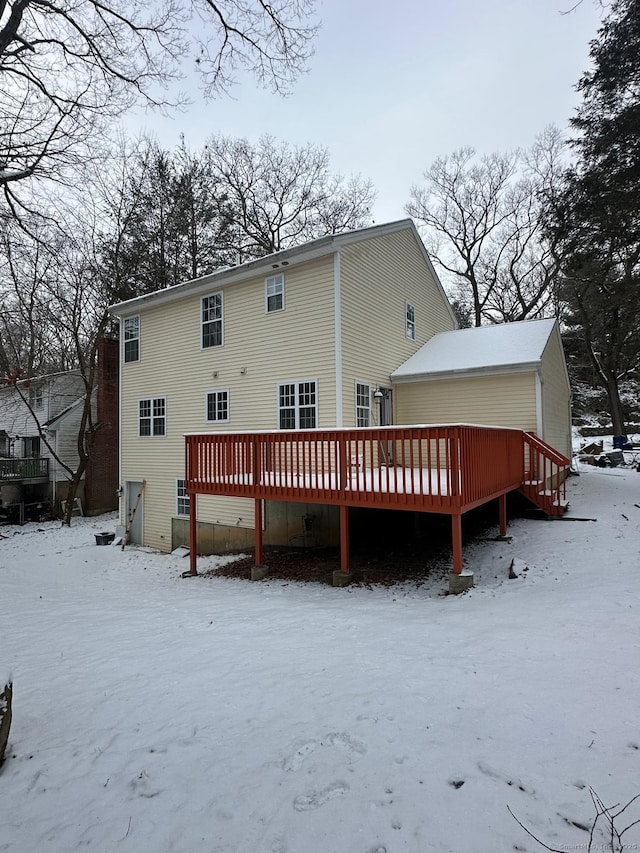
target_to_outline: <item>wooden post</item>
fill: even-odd
[[[262,499],[255,499],[254,515],[255,535],[255,563],[256,567],[261,566],[263,561],[262,511]]]
[[[348,506],[340,505],[340,537],[341,559],[341,571],[344,575],[349,573],[349,536],[348,513]]]
[[[463,565],[462,548],[461,523],[461,514],[454,514],[452,517],[452,536],[453,558],[453,574],[461,574]]]
[[[196,561],[197,563],[197,497],[195,491],[189,494],[189,518],[190,566],[189,574],[193,575],[197,575]]]
[[[502,494],[499,498],[499,515],[500,535],[505,537],[507,528],[507,521],[506,498],[506,494]]]

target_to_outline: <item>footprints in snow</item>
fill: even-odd
[[[330,733],[325,737],[319,740],[311,740],[298,743],[290,754],[286,756],[282,764],[283,769],[287,772],[293,772],[301,770],[309,758],[319,750],[334,749],[346,757],[348,763],[352,764],[363,756],[367,752],[365,744],[352,738],[347,733]],[[293,801],[293,808],[299,812],[314,810],[322,806],[331,799],[343,796],[350,791],[350,786],[342,780],[335,780],[322,789],[314,789],[296,797]]]
[[[348,783],[336,781],[320,791],[313,791],[306,795],[296,797],[293,802],[293,806],[296,811],[307,811],[318,808],[323,805],[331,799],[342,796],[350,790]]]
[[[331,733],[321,740],[312,740],[299,743],[294,749],[291,754],[283,760],[283,769],[288,772],[299,770],[310,755],[320,748],[332,747],[345,754],[352,762],[362,757],[366,752],[366,746],[345,733]]]

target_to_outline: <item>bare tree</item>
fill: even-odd
[[[264,135],[255,146],[245,139],[235,139],[219,135],[209,140],[206,148],[207,168],[226,197],[228,214],[237,234],[237,249],[242,259],[264,255],[319,236],[362,226],[368,221],[375,194],[370,182],[356,176],[346,180],[341,175],[332,175],[329,170],[329,155],[326,148],[309,144],[297,148],[276,141],[271,137]]]
[[[5,245],[8,260],[0,272],[0,286],[9,310],[0,317],[0,351],[2,358],[2,383],[13,386],[16,402],[28,410],[41,440],[69,483],[64,523],[69,524],[75,496],[91,455],[94,434],[101,426],[95,422],[92,398],[96,376],[96,358],[98,342],[108,326],[107,297],[100,287],[91,240],[91,227],[87,228],[87,210],[83,211],[84,232],[77,221],[65,221],[59,209],[59,223],[35,240],[20,230],[14,243],[20,244],[20,254],[5,231]],[[64,372],[72,369],[78,376],[83,398],[77,435],[77,464],[72,464],[59,453],[31,397],[32,380],[45,373]],[[13,230],[18,231],[17,223],[12,223]],[[75,215],[68,211],[69,220]]]
[[[553,190],[562,145],[557,131],[551,128],[539,137],[529,152],[494,153],[478,159],[473,148],[462,148],[447,156],[439,158],[425,172],[426,185],[411,189],[411,200],[405,210],[422,225],[427,248],[434,260],[444,271],[462,303],[468,300],[472,303],[474,324],[478,326],[485,320],[492,322],[520,320],[544,315],[555,308],[553,286],[558,265],[555,249],[542,230],[541,213],[548,196]]]
[[[96,153],[97,131],[135,102],[158,106],[168,106],[167,83],[179,74],[183,58],[190,56],[202,78],[205,96],[211,97],[230,88],[238,71],[249,68],[260,84],[284,93],[307,64],[316,27],[311,21],[316,0],[276,0],[270,4],[257,0],[87,0],[1,0],[0,5],[0,182],[10,213],[18,217],[29,204],[24,195],[17,196],[17,187],[28,178],[48,177],[63,181],[66,170],[76,168]]]

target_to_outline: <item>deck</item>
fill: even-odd
[[[0,458],[0,483],[18,483],[40,481],[47,481],[49,477],[49,458]]]
[[[500,530],[506,531],[506,494],[519,488],[551,514],[564,502],[564,475],[570,461],[531,434],[520,430],[469,425],[417,426],[348,429],[199,434],[186,436],[186,489],[190,497],[191,574],[196,572],[197,494],[251,498],[255,503],[256,566],[262,563],[262,500],[272,500],[337,505],[340,509],[341,571],[348,574],[348,507],[367,507],[449,514],[452,520],[453,573],[462,573],[461,514],[498,497]]]

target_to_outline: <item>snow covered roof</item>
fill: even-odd
[[[395,371],[391,375],[392,380],[400,382],[428,378],[445,378],[451,375],[470,372],[479,373],[502,372],[511,369],[534,369],[540,362],[545,348],[556,322],[553,318],[542,320],[524,321],[467,329],[460,329],[437,334]]]

